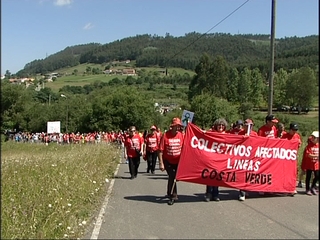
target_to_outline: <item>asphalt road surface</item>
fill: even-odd
[[[177,182],[179,200],[172,206],[167,205],[166,191],[167,177],[166,173],[157,169],[154,175],[146,173],[146,162],[142,160],[140,165],[138,177],[133,180],[129,180],[128,164],[121,163],[115,178],[113,186],[100,212],[98,219],[84,238],[90,239],[319,239],[319,196],[308,196],[304,194],[304,189],[298,188],[298,193],[294,197],[274,195],[268,196],[261,196],[256,193],[250,193],[244,202],[238,202],[238,191],[232,189],[220,188],[220,202],[204,202],[205,185],[182,182]]]

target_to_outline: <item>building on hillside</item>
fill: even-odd
[[[107,69],[109,70],[102,71],[106,74],[112,74],[113,72],[113,70],[111,69]]]
[[[136,73],[135,69],[127,68],[125,69],[123,69],[122,72],[123,75],[133,76],[137,74]]]

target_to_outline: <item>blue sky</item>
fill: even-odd
[[[24,68],[25,64],[37,59],[43,59],[48,56],[64,49],[69,46],[94,42],[104,44],[139,34],[147,34],[163,36],[167,33],[175,37],[184,35],[191,32],[205,33],[214,27],[209,33],[252,34],[271,34],[271,0],[1,0],[1,75],[8,69],[12,74]],[[276,0],[276,27],[275,32],[276,38],[280,38],[296,36],[301,37],[319,34],[319,12],[318,0]],[[222,22],[217,24],[234,11],[236,11]]]

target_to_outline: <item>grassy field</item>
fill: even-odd
[[[58,80],[51,82],[46,82],[44,86],[51,88],[52,90],[57,92],[59,89],[66,85],[75,86],[83,86],[92,83],[96,81],[108,82],[115,78],[124,79],[128,76],[124,75],[108,75],[104,74],[92,75],[93,74],[87,75],[82,74],[86,71],[87,67],[94,68],[99,68],[104,71],[106,64],[82,64],[75,67],[65,68],[54,71],[65,75],[56,79]],[[195,74],[193,71],[181,69],[182,68],[168,68],[168,75],[178,74],[182,75],[186,73],[192,76]],[[155,67],[143,67],[141,68],[134,68],[138,71],[140,70],[144,70],[147,72],[157,72],[160,70],[164,70],[163,68]],[[132,67],[133,62],[132,64],[115,66],[114,69],[122,69],[128,67]],[[73,76],[74,69],[78,70],[78,74]],[[132,77],[137,78],[137,75]]]
[[[100,74],[98,75],[74,76],[74,75],[59,77],[56,81],[52,82],[49,82],[45,83],[45,86],[51,88],[53,92],[54,91],[56,92],[62,87],[67,85],[72,86],[82,86],[90,84],[95,82],[96,81],[108,82],[114,78],[125,79],[126,77],[127,76],[120,75],[114,76],[116,75],[108,75]]]
[[[48,144],[50,145],[7,142],[1,144],[1,239],[47,239],[80,238],[85,232],[89,223],[92,224],[93,217],[106,193],[109,179],[113,177],[114,170],[119,160],[119,151],[113,147],[104,144],[82,145],[64,145]]]

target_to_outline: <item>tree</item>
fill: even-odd
[[[238,98],[239,102],[247,102],[252,100],[250,99],[249,99],[252,92],[251,89],[251,70],[247,69],[249,68],[244,68],[244,69],[240,74],[240,79],[238,85]]]
[[[289,75],[287,83],[287,89],[286,96],[291,102],[291,104],[298,107],[298,109],[302,107],[310,107],[312,104],[313,98],[317,96],[317,83],[315,73],[311,68],[307,67],[303,67],[298,70],[295,71],[290,74]]]
[[[275,105],[275,106],[288,105],[288,100],[286,95],[287,89],[286,87],[288,79],[288,75],[287,71],[282,68],[275,73],[274,78],[274,96],[273,101]]]
[[[5,78],[8,79],[10,79],[11,75],[11,72],[8,70],[6,70],[5,74]]]
[[[213,122],[218,118],[224,117],[230,123],[238,119],[237,108],[226,100],[215,97],[211,94],[205,94],[195,96],[192,100],[191,105],[191,109],[195,114],[195,123],[199,126],[205,129],[211,127]]]
[[[237,69],[235,68],[231,68],[229,72],[229,74],[227,82],[227,100],[231,102],[236,103],[238,100],[238,91],[239,77],[239,73]]]
[[[263,100],[264,100],[263,96],[265,87],[266,87],[265,80],[264,80],[260,71],[258,68],[256,68],[251,71],[251,88],[252,90],[250,96],[250,101],[253,105],[253,107],[259,107],[264,105],[265,104]]]
[[[220,97],[225,99],[227,96],[227,89],[228,77],[229,67],[225,59],[221,56],[217,56],[212,62],[210,68],[209,85],[210,83],[210,92],[214,94],[214,96]]]
[[[189,92],[188,96],[190,101],[194,96],[199,95],[206,92],[209,92],[209,87],[210,89],[209,83],[209,79],[211,64],[212,62],[208,54],[205,54],[201,56],[199,63],[196,67],[195,70],[196,75],[193,78],[189,86]]]

